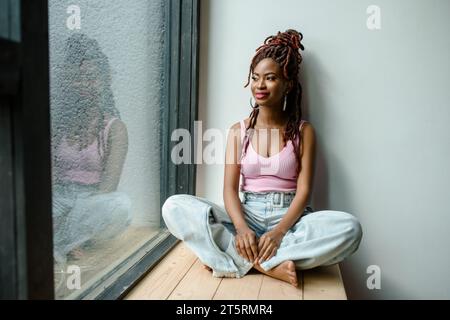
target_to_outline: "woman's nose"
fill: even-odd
[[[257,84],[257,88],[264,88],[265,86],[265,82],[262,78],[261,80],[259,80]]]

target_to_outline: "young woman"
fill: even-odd
[[[103,53],[97,41],[89,38],[85,34],[78,33],[71,36],[67,41],[64,53],[66,54],[60,81],[62,91],[60,99],[56,100],[52,107],[53,185],[54,256],[57,263],[65,263],[69,255],[75,258],[83,253],[81,248],[87,244],[100,240],[110,239],[124,231],[130,222],[131,201],[127,195],[117,190],[128,148],[128,136],[126,127],[115,105],[111,85],[111,72],[107,56]]]
[[[338,263],[357,250],[362,236],[361,226],[354,216],[346,212],[326,210],[314,212],[308,202],[312,191],[315,155],[315,133],[312,125],[302,119],[301,105],[302,89],[298,79],[299,69],[302,59],[299,49],[305,50],[301,42],[303,35],[293,29],[268,37],[257,50],[250,67],[248,87],[251,75],[251,89],[255,102],[250,117],[233,125],[228,135],[223,194],[225,207],[221,207],[203,198],[190,195],[174,195],[168,198],[162,208],[163,217],[169,230],[186,244],[213,273],[217,277],[243,277],[252,267],[265,274],[298,286],[296,269],[306,269]],[[244,200],[240,201],[238,189],[240,176],[244,179],[240,188]]]

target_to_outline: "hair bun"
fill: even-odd
[[[282,45],[291,47],[294,50],[300,50],[298,49],[304,50],[304,46],[301,42],[303,39],[303,35],[299,32],[293,29],[289,29],[285,32],[280,32],[275,36],[271,36],[266,39],[265,42],[266,45]]]

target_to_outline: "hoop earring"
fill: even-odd
[[[250,106],[254,109],[259,109],[259,106],[255,107],[253,104],[252,99],[252,97],[250,97]]]
[[[287,96],[286,94],[284,98],[283,111],[287,110],[286,109],[287,105]]]

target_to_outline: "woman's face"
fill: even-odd
[[[289,82],[284,77],[281,69],[278,63],[276,63],[272,58],[265,58],[259,62],[253,70],[251,86],[252,93],[256,101],[259,106],[276,107],[281,107],[284,97],[289,92]]]
[[[70,82],[70,87],[68,87],[67,92],[69,96],[67,100],[71,102],[67,107],[77,112],[89,113],[90,118],[94,118],[99,117],[100,113],[101,87],[101,81],[100,76],[98,73],[98,68],[90,62],[85,61],[79,66],[72,66],[66,77],[67,77]]]
[[[90,97],[97,96],[101,89],[100,84],[101,86],[101,81],[99,72],[97,68],[92,63],[84,61],[78,68],[76,71],[76,77],[71,84],[74,89],[78,90],[81,95],[85,97]]]

